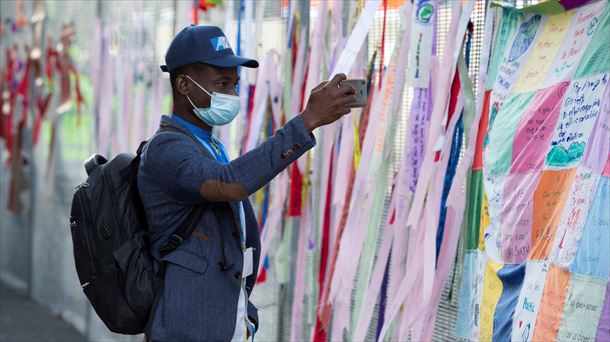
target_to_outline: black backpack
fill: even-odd
[[[156,291],[161,286],[165,265],[162,264],[158,274],[154,274],[152,257],[150,250],[145,213],[137,188],[137,173],[145,141],[138,148],[136,157],[128,153],[123,153],[108,161],[97,153],[85,161],[85,166],[88,176],[85,182],[76,187],[71,209],[70,224],[76,268],[81,286],[97,314],[112,332],[124,334],[139,334],[144,332],[154,305]],[[162,256],[172,252],[195,229],[203,214],[203,206],[194,208],[180,227],[160,250]],[[163,127],[159,131],[181,131],[168,127]]]

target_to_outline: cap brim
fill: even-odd
[[[258,68],[259,64],[256,60],[234,55],[229,55],[221,57],[199,61],[202,63],[218,67],[228,68],[231,67],[242,66],[250,68]],[[160,68],[163,72],[169,72],[167,65],[161,65]]]
[[[230,55],[226,56],[220,57],[204,60],[200,62],[219,67],[231,67],[242,66],[250,68],[258,68],[259,64],[256,60],[234,55]]]

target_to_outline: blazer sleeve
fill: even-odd
[[[195,141],[177,132],[163,132],[154,137],[146,147],[143,155],[141,165],[152,177],[171,199],[186,204],[198,204],[204,202],[242,201],[266,184],[290,164],[315,145],[316,141],[313,135],[307,131],[300,115],[290,121],[259,146],[227,164],[223,164],[202,155]]]

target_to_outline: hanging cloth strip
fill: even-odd
[[[238,56],[242,54],[241,48],[242,44],[241,42],[242,40],[242,18],[245,7],[245,5],[244,0],[240,0],[239,2],[239,6],[237,22],[237,30],[238,28],[237,37],[237,44],[236,53]]]
[[[318,291],[319,295],[318,300],[318,308],[322,298],[322,289],[324,288],[327,266],[328,268],[328,258],[330,242],[331,210],[331,203],[333,183],[332,180],[334,159],[334,153],[330,153],[330,158],[328,171],[328,180],[326,184],[326,193],[324,197],[322,231],[322,238],[320,248],[320,260],[318,276]],[[317,316],[314,331],[313,341],[326,341],[326,330],[322,328],[322,323]],[[321,186],[324,186],[325,182],[321,182]]]
[[[382,81],[384,69],[385,46],[386,25],[387,13],[387,9],[388,5],[387,0],[383,0],[383,22],[382,26],[381,45],[381,53],[379,65],[378,87],[381,88]]]
[[[51,135],[45,175],[47,181],[45,185],[48,190],[44,192],[49,196],[53,193],[55,179],[54,175],[56,158],[55,155],[58,138],[59,124],[59,116],[66,114],[72,107],[72,90],[70,80],[70,73],[76,73],[69,53],[75,32],[74,25],[71,23],[62,25],[60,35],[60,39],[62,48],[59,52],[58,65],[60,76],[60,104],[52,114],[51,121]],[[80,123],[80,116],[78,111],[83,101],[82,96],[77,95],[77,122]],[[74,90],[80,92],[79,86]]]
[[[292,219],[299,223],[296,261],[294,277],[294,284],[292,305],[291,328],[290,340],[293,341],[301,340],[302,330],[303,311],[305,274],[305,264],[306,252],[308,248],[307,239],[308,241],[308,227],[312,224],[311,203],[308,198],[311,194],[307,189],[303,189],[303,193],[307,196],[303,201],[304,205],[302,214],[297,218]],[[307,181],[305,180],[302,185],[307,188]]]
[[[452,239],[457,240],[463,217],[460,213],[463,212],[466,200],[465,195],[461,190],[462,184],[471,172],[468,168],[473,160],[477,146],[481,146],[482,140],[479,136],[476,140],[469,137],[476,137],[481,135],[479,122],[487,122],[487,117],[483,119],[482,115],[488,115],[481,110],[486,107],[483,104],[483,83],[479,83],[479,98],[478,96],[476,107],[472,104],[472,93],[466,93],[465,101],[465,117],[464,115],[465,131],[469,134],[465,135],[464,141],[467,145],[466,151],[456,172],[455,178],[447,199],[447,208],[453,210],[455,219],[452,223],[453,227],[449,227],[447,222],[445,229],[453,233]],[[481,73],[479,77],[480,82],[484,81],[489,61],[491,42],[491,37],[487,37],[483,42],[480,58]],[[451,266],[449,260],[455,252],[455,246],[448,244],[440,249],[442,254],[446,247],[447,253],[445,259],[444,272],[448,273]],[[468,111],[474,111],[473,118],[469,127],[466,113],[466,109],[474,107]],[[486,25],[491,25],[490,15],[488,12]],[[439,269],[442,267],[439,258]],[[432,334],[428,330],[427,335]],[[460,65],[463,69],[465,65]],[[432,302],[430,308],[435,303]]]
[[[50,92],[53,92],[54,88],[54,70],[53,66],[58,67],[59,60],[59,55],[57,50],[53,48],[53,39],[50,37],[48,37],[47,44],[46,54],[45,71]]]
[[[356,340],[363,340],[369,327],[374,310],[375,304],[383,281],[392,243],[396,229],[400,227],[394,224],[405,220],[397,221],[396,219],[398,210],[398,216],[406,218],[404,203],[399,209],[397,205],[399,198],[402,199],[406,196],[399,197],[408,187],[403,184],[397,184],[395,180],[405,179],[406,168],[404,166],[395,179],[389,209],[389,214],[384,225],[383,231],[376,261],[364,298],[364,302],[355,327],[356,331],[353,337]],[[402,38],[400,44],[399,60],[398,65],[407,65],[404,61],[408,55],[411,37],[410,32],[411,21],[406,18],[411,18],[412,4],[408,1],[400,10],[403,21],[401,26],[403,30],[401,34]],[[395,96],[402,95],[402,90],[404,86],[404,78],[396,81],[393,91]],[[404,72],[397,70],[398,75],[404,75]],[[402,88],[399,83],[403,84]]]
[[[266,115],[272,104],[271,97],[271,85],[277,83],[276,66],[279,59],[279,56],[275,50],[271,50],[266,55],[257,76],[256,84],[258,85],[254,89],[252,110],[252,114],[248,121],[248,124],[245,142],[245,149],[243,153],[250,151],[256,147],[262,132]]]
[[[432,275],[434,283],[432,290],[432,298],[430,302],[422,304],[428,313],[406,320],[410,321],[415,320],[412,333],[415,338],[425,338],[431,332],[426,324],[433,324],[436,312],[435,304],[440,299],[440,295],[450,270],[447,266],[454,260],[455,247],[457,247],[457,237],[447,239],[447,234],[459,234],[459,228],[445,228],[443,241],[450,241],[443,246],[439,252],[439,260],[436,270]],[[429,225],[437,226],[439,221],[438,213],[440,209],[443,184],[445,180],[445,170],[449,170],[448,165],[451,147],[451,140],[440,139],[443,143],[443,149],[439,163],[435,168],[428,195],[432,194],[424,209],[425,215],[422,221]],[[467,72],[462,58],[460,58],[460,72],[463,96],[459,97],[454,112],[459,113],[466,100],[467,115],[464,115],[466,121],[470,124],[473,116],[474,106],[470,82],[467,77]],[[436,250],[434,241],[437,231],[432,234],[427,230],[424,234],[425,243],[424,247],[425,251]],[[456,212],[447,207],[447,221],[446,226],[458,215],[463,215],[463,207]],[[449,124],[449,128],[445,134],[453,137],[457,116],[453,116]],[[463,178],[456,176],[453,181],[454,186],[459,183],[458,187],[462,187]],[[408,333],[406,325],[401,327],[400,336],[404,336]],[[456,37],[455,45],[461,47],[464,39]],[[426,268],[422,274],[426,277]],[[448,113],[444,116],[449,117]],[[441,135],[443,131],[441,126]]]
[[[423,212],[425,194],[428,190],[433,168],[433,148],[440,131],[442,118],[445,111],[446,101],[450,81],[453,77],[457,55],[455,55],[456,45],[456,40],[464,34],[472,9],[472,4],[468,4],[460,17],[460,4],[454,4],[451,24],[448,31],[449,34],[444,52],[443,63],[439,64],[436,58],[432,58],[431,68],[438,68],[439,72],[433,84],[435,96],[426,152],[414,198],[407,222],[407,226],[411,230],[410,247],[408,251],[408,263],[409,277],[405,275],[400,284],[396,295],[388,303],[386,319],[378,340],[384,339],[387,332],[400,308],[407,298],[417,297],[425,305],[430,300],[434,277],[434,258],[435,250],[433,246],[434,241],[432,232],[428,232],[418,223]],[[411,293],[416,281],[421,282],[420,294]],[[430,246],[423,245],[425,235],[429,235],[426,240]],[[411,322],[402,322],[409,326]]]
[[[304,67],[307,53],[305,45],[306,41],[305,36],[307,30],[301,30],[297,50],[298,50],[298,54],[295,66],[293,80],[293,92],[291,113],[298,113],[301,105],[301,98],[304,85],[305,72]],[[302,205],[302,177],[304,170],[300,170],[298,162],[292,164],[292,169],[289,211],[289,216],[300,216]]]
[[[440,300],[442,291],[449,276],[454,259],[465,210],[466,194],[462,190],[471,167],[477,139],[469,139],[477,136],[480,113],[475,112],[474,96],[470,80],[467,76],[467,71],[464,59],[461,59],[459,65],[459,73],[461,77],[463,101],[463,124],[464,136],[463,141],[467,147],[460,163],[456,169],[446,202],[446,216],[444,233],[442,238],[443,242],[440,248],[435,276],[433,296],[427,307],[427,314],[421,316],[423,319],[420,326],[420,333],[415,331],[416,338],[431,338],[438,304]],[[447,144],[446,149],[448,158],[451,144]],[[439,183],[445,179],[439,177]]]
[[[74,85],[75,83],[74,89],[76,97],[77,120],[77,126],[80,127],[82,111],[82,107],[85,103],[80,87],[80,79],[77,71],[73,64],[73,62],[68,55],[69,60],[68,69],[72,75],[74,79]]]
[[[343,211],[348,209],[351,192],[350,186],[353,182],[354,174],[354,143],[358,141],[357,120],[362,110],[356,109],[352,111],[352,119],[346,116],[341,119],[341,134],[338,142],[339,148],[335,158],[335,153],[331,154],[331,164],[327,172],[329,180],[326,194],[324,220],[329,220],[322,223],[323,230],[322,237],[319,273],[318,277],[319,283],[318,294],[318,312],[320,312],[328,291],[326,291],[330,276],[334,268],[335,254],[342,230],[338,226],[344,227],[345,223]],[[314,331],[314,341],[327,341],[327,331],[322,323],[321,316],[318,314]],[[358,73],[364,72],[363,63],[363,58],[359,58],[359,62],[354,65],[352,73],[353,77],[358,77]],[[320,187],[324,187],[323,181]],[[326,203],[330,198],[330,203]]]
[[[270,214],[269,209],[271,205],[271,186],[267,185],[264,189],[264,195],[263,202],[261,208],[259,227],[259,231],[262,236],[269,228],[267,224]],[[262,256],[263,245],[262,247],[263,239],[261,236],[261,254],[259,257],[259,269],[262,271],[258,273],[256,283],[262,283],[266,281],[266,271],[269,267],[269,261],[266,255]],[[267,128],[266,137],[271,137],[274,133],[274,123],[273,118],[271,113],[268,113],[267,120]],[[283,208],[276,209],[281,213]],[[265,248],[266,253],[267,248]],[[275,233],[275,230],[272,232]]]
[[[140,81],[136,81],[135,88],[134,106],[131,112],[130,121],[128,130],[130,137],[128,148],[129,151],[137,150],[139,143],[146,139],[143,132],[144,124],[144,118],[146,106],[145,99],[147,95],[151,95],[146,93],[145,85]],[[137,74],[135,78],[139,78]],[[120,115],[121,113],[116,113]]]
[[[322,250],[328,243],[328,231],[330,227],[330,219],[325,221],[325,216],[330,216],[330,212],[325,212],[327,203],[332,195],[328,188],[328,184],[332,182],[332,173],[328,173],[335,155],[333,146],[337,130],[337,124],[321,127],[317,134],[321,136],[318,139],[318,149],[321,153],[316,153],[313,157],[313,169],[305,167],[304,163],[310,160],[311,154],[306,158],[301,158],[295,163],[299,173],[306,176],[311,172],[313,184],[320,184],[311,194],[310,200],[314,201],[310,209],[312,223],[309,227],[309,249],[307,250],[308,264],[307,272],[313,276],[306,278],[306,291],[312,293],[316,287],[314,283],[314,273],[318,272],[318,281],[323,280],[323,271],[315,270],[313,261],[314,253],[320,253],[315,248],[318,243],[318,236],[321,235]],[[329,4],[334,5],[336,3],[320,2],[318,7],[316,24],[311,32],[309,53],[302,90],[300,94],[300,109],[304,108],[312,89],[320,82],[323,74],[327,74],[326,64],[327,56],[325,38],[328,30]],[[315,305],[319,303],[319,298],[309,294],[306,299],[307,310],[302,319],[311,329],[312,339],[319,338],[319,322],[315,321]],[[332,17],[333,23],[337,22],[337,17],[341,15],[333,8]],[[321,262],[325,268],[327,255],[321,255]],[[302,337],[307,338],[310,332],[305,331]],[[316,288],[321,289],[320,284]]]
[[[29,102],[31,85],[30,80],[32,76],[32,67],[33,61],[31,57],[29,45],[28,47],[27,43],[24,47],[26,59],[24,72],[22,78],[14,92],[14,100],[9,100],[9,102],[21,100],[21,112],[16,112],[13,105],[9,109],[9,117],[7,121],[8,137],[11,141],[11,150],[9,154],[9,164],[11,168],[11,177],[9,181],[9,195],[7,203],[7,210],[14,212],[20,212],[23,208],[20,198],[22,193],[28,188],[28,184],[24,169],[25,160],[23,155],[24,133],[29,113]],[[15,113],[19,113],[20,115],[17,123],[16,132],[13,134],[12,120]]]
[[[357,55],[361,49],[370,29],[376,12],[380,5],[380,1],[367,1],[363,10],[347,42],[344,50],[339,58],[330,75],[329,79],[339,73],[343,73],[347,74],[350,70],[355,60]]]
[[[51,37],[49,37],[47,43],[45,67],[45,74],[47,78],[47,87],[49,92],[44,99],[39,93],[36,98],[36,108],[37,110],[35,116],[32,137],[32,142],[34,146],[38,143],[41,127],[49,106],[51,98],[54,92],[55,87],[54,82],[54,67],[60,71],[61,65],[59,59],[59,54],[57,50],[53,48],[53,41]]]
[[[323,329],[328,329],[330,323],[330,319],[332,308],[331,302],[329,300],[332,277],[335,272],[340,242],[346,227],[347,219],[350,212],[350,204],[352,199],[356,174],[359,164],[355,164],[359,157],[359,147],[362,143],[367,125],[371,105],[365,107],[360,118],[360,123],[358,126],[354,125],[354,150],[353,163],[349,170],[349,174],[347,178],[347,186],[341,186],[341,188],[347,189],[344,204],[340,213],[337,226],[335,229],[333,248],[331,250],[330,263],[327,271],[328,275],[325,278],[325,283],[324,288],[320,290],[321,295],[320,304],[318,311],[319,318],[322,324]],[[377,93],[377,87],[370,87],[373,74],[372,74],[375,57],[374,55],[369,65],[368,81],[367,82],[370,90],[368,99],[368,103],[372,103]]]
[[[354,299],[356,304],[353,309],[352,318],[352,326],[356,326],[358,317],[361,313],[361,308],[368,285],[373,264],[377,243],[381,238],[380,234],[383,227],[382,218],[383,207],[380,203],[385,203],[387,184],[389,177],[389,168],[395,142],[396,129],[390,129],[386,135],[383,145],[383,163],[380,172],[380,176],[377,181],[375,196],[371,202],[373,205],[368,224],[368,230],[363,245],[358,268],[357,275],[356,289]],[[394,127],[397,123],[397,116],[400,112],[399,105],[404,93],[405,71],[402,67],[407,65],[407,52],[409,48],[409,44],[400,45],[400,53],[398,47],[395,47],[394,54],[391,59],[387,80],[390,86],[388,89],[392,89],[389,95],[389,103],[387,99],[382,110],[392,113],[390,121],[389,127]],[[403,39],[399,34],[398,41],[409,39],[403,35]],[[385,265],[380,265],[381,270],[385,270]],[[393,78],[396,73],[398,75],[396,80]],[[398,60],[398,64],[393,64]]]
[[[99,122],[98,127],[99,134],[97,135],[98,141],[97,150],[102,154],[107,154],[110,150],[110,144],[111,130],[110,128],[112,116],[112,101],[100,100],[113,98],[114,90],[114,75],[110,72],[105,72],[100,74],[100,86],[98,89],[99,104],[98,113]],[[116,56],[110,55],[105,48],[101,59],[104,70],[114,70],[116,63]],[[109,41],[111,34],[111,27],[106,27],[104,31],[104,36],[106,41]]]
[[[292,84],[293,75],[294,71],[293,67],[294,63],[293,58],[296,48],[296,44],[298,44],[295,31],[298,19],[293,19],[293,15],[289,21],[287,34],[288,36],[286,49],[283,58],[283,63],[284,85],[288,85]],[[291,91],[285,91],[283,94],[282,109],[282,113],[279,124],[284,125],[287,119],[286,114],[291,113],[292,107],[292,95]],[[296,16],[295,12],[294,16]]]
[[[488,4],[486,11],[484,34],[480,58],[479,74],[477,88],[478,92],[476,100],[476,113],[479,113],[480,117],[471,171],[469,176],[467,196],[468,196],[465,234],[464,234],[466,254],[469,255],[471,250],[476,250],[481,222],[483,198],[482,163],[483,143],[488,124],[488,119],[490,91],[486,91],[486,78],[489,65],[492,37],[494,33],[494,11],[491,11]],[[478,322],[474,323],[474,302],[477,295],[475,264],[479,253],[474,253],[472,264],[468,262],[469,258],[465,257],[464,264],[470,264],[463,269],[456,330],[456,336],[473,340],[477,330]]]
[[[35,119],[32,136],[32,143],[34,146],[38,143],[40,131],[42,124],[44,118],[50,103],[51,97],[54,94],[50,93],[45,97],[37,96],[36,101],[36,114]]]
[[[18,64],[16,60],[17,50],[16,52],[17,46],[9,47],[6,51],[6,55],[7,67],[4,75],[5,80],[0,87],[7,85],[8,89],[2,89],[1,97],[2,105],[0,108],[2,111],[1,115],[2,129],[0,133],[0,137],[4,137],[6,144],[6,148],[8,152],[7,162],[10,166],[13,150],[13,118],[15,110],[15,104],[17,95],[16,91],[16,87],[14,79],[18,69]],[[8,98],[5,96],[8,92]]]
[[[411,49],[413,56],[409,61],[408,75],[409,79],[409,84],[416,88],[427,88],[430,82],[430,57],[433,53],[433,48],[435,36],[438,7],[438,1],[417,0],[415,6],[412,16],[413,28],[411,33],[413,37],[411,41]]]
[[[25,68],[21,81],[15,92],[15,98],[21,100],[21,110],[16,132],[12,146],[12,150],[9,156],[10,160],[9,164],[12,168],[9,190],[9,197],[7,207],[8,210],[17,213],[22,211],[22,206],[20,198],[22,193],[28,188],[28,184],[25,172],[23,168],[25,162],[23,155],[24,131],[27,123],[27,119],[29,111],[29,96],[30,80],[32,64],[32,60],[30,57],[30,47],[26,44],[24,48],[26,57]],[[12,117],[9,128],[12,132]],[[11,116],[16,112],[12,111]]]
[[[134,67],[133,63],[129,57],[119,52],[116,58],[121,62],[117,64],[113,77],[117,80],[116,85],[116,90],[117,108],[116,115],[117,123],[113,131],[113,139],[111,155],[116,155],[122,151],[128,151],[130,129],[131,125],[131,115],[122,115],[122,113],[131,113],[135,108],[132,104],[138,95],[133,95],[134,79]],[[156,121],[158,126],[158,117]]]
[[[394,97],[401,98],[404,79],[397,81],[395,77],[403,78],[398,68],[406,67],[406,53],[399,58],[399,46],[395,46],[395,50],[391,59],[389,71],[380,91],[373,101],[371,108],[371,115],[364,140],[362,156],[368,163],[359,167],[354,186],[354,193],[350,206],[351,210],[346,223],[346,232],[342,235],[336,263],[336,271],[333,275],[329,299],[335,303],[342,302],[335,310],[334,318],[338,324],[336,328],[339,334],[348,326],[350,317],[349,294],[351,294],[356,273],[366,282],[372,263],[371,247],[364,242],[375,239],[380,221],[388,174],[389,162],[387,146],[395,144],[393,139],[396,127],[395,123],[397,116],[397,102]],[[364,258],[362,264],[364,268],[359,268],[357,263],[352,262]],[[357,286],[357,297],[361,296],[362,288]],[[358,313],[359,308],[356,306],[354,313]],[[365,239],[365,235],[370,238]]]
[[[340,241],[345,229],[348,215],[350,211],[350,207],[358,165],[360,153],[360,148],[364,135],[364,131],[367,127],[368,117],[371,105],[365,107],[360,118],[360,125],[354,124],[354,155],[352,156],[347,181],[345,200],[339,217],[337,226],[335,229],[333,248],[331,250],[330,262],[326,272],[324,288],[320,290],[320,304],[318,308],[318,316],[322,325],[322,329],[327,330],[330,325],[330,319],[332,308],[329,298],[332,278],[336,268]],[[376,53],[369,64],[368,83],[370,91],[367,103],[371,103],[377,93],[375,88],[370,86],[373,75],[373,67]]]

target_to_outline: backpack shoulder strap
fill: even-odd
[[[163,247],[161,247],[160,251],[161,258],[168,254],[175,250],[183,241],[191,235],[196,228],[203,215],[205,209],[205,205],[200,205],[193,208],[185,220],[177,230],[171,235],[169,239]]]
[[[193,208],[185,220],[175,232],[170,237],[168,241],[160,250],[161,258],[175,250],[185,239],[189,237],[196,228],[202,217],[206,207],[205,205],[200,205]],[[159,128],[157,132],[174,132],[186,135],[193,139],[198,147],[199,147],[202,154],[206,154],[204,148],[199,141],[197,141],[195,137],[175,127],[164,125]],[[142,143],[139,148],[137,153],[137,157],[140,157],[145,143]]]

